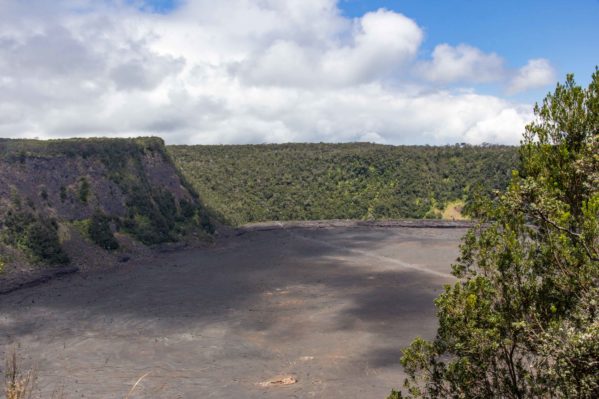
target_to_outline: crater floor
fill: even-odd
[[[401,350],[416,336],[433,337],[436,329],[433,301],[445,284],[454,281],[449,272],[465,229],[351,227],[347,228],[316,228],[257,231],[222,239],[214,248],[185,250],[158,255],[149,265],[124,264],[120,270],[64,277],[44,285],[0,296],[0,356],[4,356],[10,346],[17,344],[25,366],[33,366],[38,377],[37,389],[44,399],[62,385],[66,398],[124,398],[138,379],[145,375],[129,398],[385,398],[393,387],[401,387],[404,378],[399,361]]]

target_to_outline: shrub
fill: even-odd
[[[60,196],[61,202],[64,202],[67,198],[67,191],[65,187],[63,186],[61,186],[60,189]]]
[[[20,209],[22,206],[22,200],[20,195],[16,188],[12,187],[11,190],[11,203],[15,208]]]
[[[200,224],[203,230],[209,234],[213,234],[215,231],[214,227],[208,215],[203,209],[200,213]]]
[[[35,261],[54,265],[57,264],[65,264],[69,262],[69,258],[61,247],[58,236],[58,226],[56,221],[35,215],[30,212],[12,210],[7,213],[4,223],[6,230],[3,235],[3,239],[5,243],[15,246],[24,252]]]
[[[190,219],[195,215],[196,207],[194,204],[184,199],[183,199],[179,201],[180,215],[180,220],[183,221]]]
[[[79,198],[81,202],[86,203],[87,203],[89,196],[90,191],[90,187],[89,183],[86,178],[81,178],[80,182],[79,193]]]
[[[402,393],[400,391],[392,390],[391,394],[386,398],[388,399],[403,399]]]
[[[144,215],[136,214],[133,218],[127,221],[125,228],[136,238],[146,245],[150,245],[173,241],[173,239],[167,227],[158,225],[161,221],[157,219],[152,219],[149,217]]]
[[[116,240],[110,227],[110,218],[100,212],[95,212],[92,217],[88,226],[88,234],[91,240],[96,244],[105,249],[110,250],[118,249],[119,245],[117,240]]]
[[[62,248],[58,239],[57,228],[53,223],[46,219],[36,219],[29,227],[27,233],[28,242],[26,244],[31,253],[36,260],[52,264],[65,264],[69,262],[69,258],[68,257]]]

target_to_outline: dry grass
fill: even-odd
[[[23,373],[19,368],[17,357],[16,349],[14,348],[9,351],[5,364],[5,393],[6,399],[31,399],[33,396],[33,391],[35,383],[35,375],[32,369]]]
[[[447,220],[469,220],[462,213],[464,205],[464,201],[458,200],[448,203],[445,209],[442,214],[442,219]]]
[[[126,396],[125,399],[128,399],[135,390],[139,383],[144,379],[151,373],[149,372],[140,377],[132,387]]]
[[[19,363],[16,348],[12,348],[7,355],[5,363],[5,382],[4,391],[6,399],[34,399],[34,392],[36,376],[33,370],[21,371]],[[131,388],[124,399],[129,399],[139,385],[150,373],[150,371],[140,377]],[[66,399],[63,385],[52,392],[51,399]]]

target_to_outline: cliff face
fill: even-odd
[[[90,217],[94,210],[98,208],[108,214],[116,216],[124,216],[126,209],[125,193],[117,184],[109,179],[105,165],[97,159],[90,158],[59,156],[44,158],[27,155],[20,161],[8,160],[0,160],[0,209],[5,212],[10,209],[14,209],[18,202],[25,203],[31,208],[39,211],[47,215],[70,221]],[[79,195],[81,188],[85,188],[86,183],[89,191],[85,199]]]
[[[168,156],[163,141],[158,138],[141,138],[137,139],[78,139],[45,141],[0,139],[0,249],[5,252],[16,251],[25,254],[29,260],[40,263],[67,263],[69,255],[65,253],[61,232],[75,229],[90,242],[104,249],[113,250],[119,247],[119,237],[128,237],[145,244],[155,244],[177,240],[193,230],[212,232],[212,227],[196,194],[185,181]],[[3,256],[0,252],[0,263]]]

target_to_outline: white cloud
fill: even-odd
[[[485,142],[517,143],[526,121],[530,119],[529,106],[516,104],[495,96],[476,94],[476,90],[445,91],[436,87],[436,83],[492,81],[504,72],[501,58],[465,45],[436,47],[432,60],[423,64],[417,60],[424,34],[416,22],[401,14],[386,10],[375,11],[353,20],[341,15],[334,0],[237,0],[215,1],[200,0],[183,2],[180,8],[167,15],[144,13],[122,1],[60,0],[53,2],[41,1],[0,0],[0,137],[53,137],[103,135],[116,136],[158,134],[171,143],[230,143],[308,141],[373,141],[389,143],[423,143]],[[435,84],[410,82],[410,71],[416,65]]]
[[[422,31],[414,21],[400,14],[380,9],[376,12],[368,13],[356,22],[353,32],[352,45],[335,48],[325,53],[323,59],[323,68],[329,81],[337,80],[346,83],[352,84],[368,82],[383,78],[415,56],[423,37]]]
[[[508,88],[508,92],[512,94],[531,89],[543,87],[555,83],[556,79],[555,72],[549,61],[545,59],[531,59],[524,67],[520,68],[512,80]]]
[[[338,17],[332,13],[331,26],[324,30],[332,34],[324,40],[312,40],[324,36],[315,32],[299,32],[295,35],[282,34],[276,30],[269,39],[269,43],[259,45],[255,42],[247,47],[256,49],[240,57],[239,61],[233,64],[230,70],[246,83],[250,85],[268,85],[292,87],[343,86],[366,83],[385,78],[415,56],[422,40],[422,31],[414,21],[400,14],[381,9],[375,12],[368,13],[361,18],[348,23],[344,32],[339,32],[336,27],[344,25],[337,21]],[[343,33],[345,38],[339,37]]]
[[[489,143],[501,143],[506,142],[516,144],[515,139],[511,133],[511,129],[515,126],[519,126],[523,132],[525,124],[525,122],[522,116],[526,114],[527,110],[522,109],[519,113],[517,109],[511,108],[503,108],[500,112],[485,119],[480,119],[465,132],[465,141],[470,143],[479,144],[486,142]],[[532,118],[532,113],[529,113],[527,119]]]
[[[447,83],[454,82],[473,82],[477,83],[490,82],[501,80],[505,75],[503,59],[494,53],[487,54],[476,48],[468,45],[463,44],[453,47],[447,44],[441,44],[436,46],[433,52],[431,61],[423,62],[417,67],[421,75],[428,80],[435,82]]]

